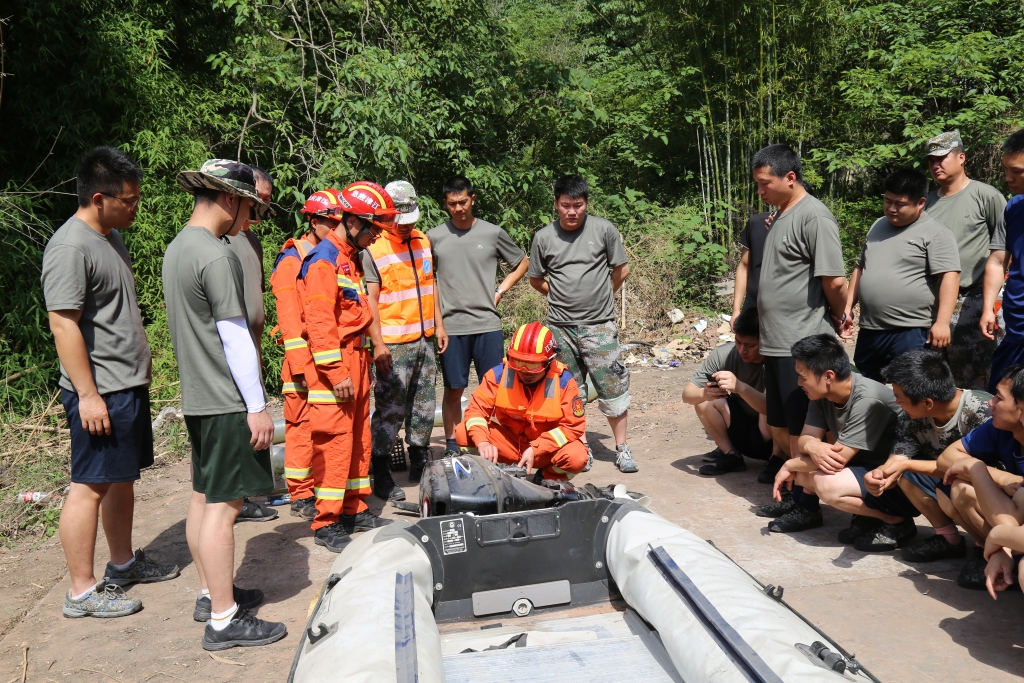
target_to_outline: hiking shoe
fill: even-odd
[[[593,453],[589,446],[587,447],[588,457],[587,462],[585,466],[581,472],[589,472],[593,465],[594,460]]]
[[[270,521],[278,517],[278,512],[271,507],[258,504],[245,497],[243,500],[243,506],[236,519],[236,522],[263,522]]]
[[[386,457],[372,458],[373,480],[373,494],[385,502],[390,501],[400,501],[406,499],[406,494],[401,488],[397,486],[392,477],[389,467],[388,459]]]
[[[314,533],[314,543],[324,547],[333,552],[340,553],[352,540],[349,534],[339,521],[335,523],[316,529]]]
[[[357,532],[367,531],[392,524],[394,520],[382,518],[372,514],[368,509],[353,515],[342,515],[338,523],[349,534]]]
[[[442,457],[449,458],[453,458],[462,455],[461,450],[446,449]]]
[[[861,536],[867,533],[875,530],[883,524],[882,520],[868,516],[855,514],[852,517],[849,527],[839,532],[838,537],[838,541],[843,544],[849,544],[853,543]]]
[[[316,512],[316,507],[315,496],[309,496],[292,502],[290,508],[290,515],[300,517],[306,520],[311,520],[315,518]]]
[[[967,556],[967,544],[962,538],[958,544],[951,544],[943,535],[937,534],[921,542],[904,548],[901,553],[903,560],[914,562],[930,562],[942,559],[963,558]]]
[[[638,465],[632,455],[630,447],[624,443],[616,447],[617,454],[616,465],[620,472],[625,473],[634,473],[638,471]]]
[[[716,446],[713,450],[706,453],[702,455],[702,462],[711,463],[715,462],[718,458],[726,454],[720,448]]]
[[[417,484],[419,483],[426,465],[430,458],[431,453],[429,447],[413,446],[409,446],[409,474],[408,478],[410,483]],[[402,499],[406,498],[403,491]]]
[[[79,599],[73,599],[70,590],[66,594],[62,612],[66,618],[80,618],[84,617],[113,618],[131,615],[142,609],[142,603],[140,599],[127,596],[119,586],[108,584],[104,581],[100,581],[95,588]]]
[[[212,624],[207,624],[202,641],[203,650],[216,651],[237,647],[258,646],[270,644],[284,638],[287,634],[287,629],[284,623],[261,620],[240,607],[226,628],[220,631],[213,630]]]
[[[756,516],[767,518],[777,518],[781,517],[790,511],[796,504],[792,497],[792,493],[783,489],[781,501],[777,501],[764,505],[758,506],[755,512]]]
[[[239,610],[248,609],[258,606],[264,599],[264,595],[262,591],[258,589],[243,589],[233,585],[233,597],[239,608]],[[193,619],[198,622],[205,622],[211,618],[211,598],[207,595],[200,594],[197,598],[193,614]]]
[[[812,512],[799,505],[794,505],[792,509],[768,524],[768,531],[778,533],[789,533],[807,530],[823,526],[823,516],[820,508]]]
[[[894,524],[885,523],[873,530],[863,534],[854,541],[854,548],[863,552],[882,552],[894,550],[916,536],[917,528],[913,517],[906,517],[902,522]]]
[[[720,456],[716,461],[702,465],[698,470],[700,475],[713,476],[733,472],[745,471],[747,468],[743,456],[735,451]]]
[[[975,590],[986,590],[986,582],[985,571],[987,563],[983,556],[982,549],[976,546],[973,553],[970,554],[968,561],[961,570],[957,578],[957,583],[960,587]]]
[[[774,483],[775,478],[786,460],[777,456],[771,456],[765,465],[762,471],[757,478],[757,482],[764,484],[770,484]]]
[[[127,567],[123,569],[117,569],[111,562],[107,563],[103,580],[108,584],[116,586],[125,586],[137,583],[147,583],[164,581],[174,579],[180,575],[180,568],[173,564],[160,564],[146,557],[143,549],[138,549],[135,553],[133,562]]]

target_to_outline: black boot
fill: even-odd
[[[419,483],[424,469],[431,456],[430,447],[410,446],[408,450],[410,463],[409,470],[409,483]]]
[[[388,456],[372,458],[371,462],[373,473],[373,486],[372,488],[374,495],[384,501],[399,501],[407,499],[404,491],[396,485],[391,475],[389,468]]]

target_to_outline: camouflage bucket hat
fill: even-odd
[[[258,197],[255,185],[255,175],[251,167],[236,161],[221,159],[209,159],[203,163],[199,171],[184,171],[178,174],[177,181],[180,187],[191,194],[200,189],[207,189],[241,196],[255,201],[257,210],[261,217],[273,212],[269,205]]]
[[[942,133],[928,140],[927,147],[927,156],[944,156],[950,153],[954,149],[958,147],[963,148],[963,142],[958,130],[955,130]]]
[[[397,217],[397,223],[403,225],[416,223],[420,217],[417,194],[412,184],[407,181],[391,181],[384,189],[389,194],[400,213]]]

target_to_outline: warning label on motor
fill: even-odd
[[[452,520],[441,522],[441,537],[443,550],[443,554],[447,555],[466,552],[467,548],[463,519]]]

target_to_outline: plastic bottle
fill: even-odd
[[[21,492],[17,494],[17,501],[28,503],[41,503],[49,500],[53,497],[51,493],[37,492]]]

